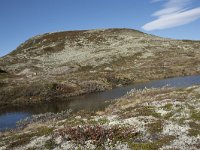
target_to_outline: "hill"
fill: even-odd
[[[40,102],[46,102],[54,100],[62,100],[68,97],[88,93],[107,90],[119,86],[151,80],[179,76],[192,75],[200,73],[200,41],[178,40],[168,39],[146,34],[132,29],[100,29],[96,30],[70,31],[49,33],[33,37],[24,42],[12,52],[4,57],[0,58],[0,108],[4,108],[8,106],[21,105],[28,105]]]

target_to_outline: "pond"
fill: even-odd
[[[111,101],[124,95],[132,89],[136,89],[153,88],[159,88],[164,86],[180,88],[200,84],[200,75],[193,75],[195,76],[178,77],[159,80],[152,81],[144,83],[137,84],[121,87],[106,91],[97,93],[93,93],[86,95],[79,96],[66,99],[65,101],[61,101],[46,103],[39,104],[32,106],[24,108],[24,107],[20,108],[20,107],[8,109],[0,114],[0,131],[11,128],[15,128],[16,126],[16,122],[29,116],[36,114],[44,113],[49,112],[53,112],[55,113],[70,109],[74,112],[76,112],[80,110],[95,111],[101,110],[105,108]]]

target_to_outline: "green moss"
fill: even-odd
[[[97,121],[98,123],[98,124],[102,125],[108,123],[110,121],[105,118],[102,118]]]
[[[81,145],[79,145],[78,150],[82,150],[81,147]]]
[[[97,123],[99,122],[93,119],[89,119],[91,120],[88,120],[88,124],[95,125],[99,124]]]
[[[189,124],[190,128],[192,128],[200,130],[200,125],[194,122],[190,122]]]
[[[161,117],[160,113],[155,112],[155,108],[151,106],[143,106],[141,107],[136,109],[137,115],[138,116],[152,116],[157,118],[161,118]]]
[[[63,122],[59,122],[58,121],[57,126],[61,126],[65,124],[66,122],[67,121]]]
[[[102,145],[100,145],[96,147],[95,150],[105,150],[104,146]]]
[[[137,150],[153,150],[158,148],[152,143],[150,142],[146,143],[129,143],[129,147],[132,149]]]
[[[140,134],[135,132],[129,131],[127,131],[131,129],[125,128],[125,127],[120,129],[119,127],[119,129],[115,127],[114,129],[113,127],[114,136],[112,140],[114,144],[118,141],[123,142],[131,141],[135,139],[136,137],[140,136]],[[126,133],[126,134],[123,133],[127,132]]]
[[[86,123],[81,119],[69,118],[71,119],[68,119],[65,123],[65,124],[74,126],[79,125],[83,125]]]
[[[81,66],[79,70],[77,71],[86,72],[94,69],[93,68],[92,66]]]
[[[36,134],[35,132],[35,136],[41,136],[45,135],[46,136],[50,134],[51,132],[52,134],[53,128],[45,127],[40,127],[39,129],[38,127]]]
[[[16,136],[16,139],[13,141],[11,141],[8,147],[9,148],[14,148],[15,147],[24,145],[30,142],[30,141],[33,136],[32,136],[29,134],[22,134],[24,135]]]
[[[147,125],[148,130],[150,133],[151,134],[160,133],[163,129],[163,125],[161,120],[158,120],[154,122]]]
[[[0,74],[0,80],[2,80],[8,78],[8,75],[6,74]]]
[[[176,109],[176,113],[181,113],[183,110],[182,106],[183,108],[182,104],[181,106],[176,106],[179,108]]]
[[[38,150],[36,148],[32,147],[30,148],[26,149],[28,150]]]
[[[195,96],[199,101],[200,99],[200,94],[196,94]]]
[[[163,119],[167,120],[171,118],[174,114],[173,112],[170,112],[166,114],[163,116]]]
[[[114,147],[115,147],[115,144],[120,141],[120,142],[127,143],[128,143],[129,146],[132,146],[134,140],[140,136],[141,136],[140,133],[135,133],[127,130],[130,130],[125,128],[124,128],[126,131],[127,129],[126,134],[125,136],[122,131],[118,132],[117,133],[114,129],[113,131],[116,133],[114,133],[114,137],[112,139],[111,146]]]
[[[29,143],[33,137],[38,136],[38,137],[41,136],[45,135],[45,136],[50,134],[53,130],[53,128],[43,127],[39,127],[41,128],[37,128],[36,131],[36,132],[27,133],[23,134],[19,134],[15,135],[8,139],[10,141],[7,141],[7,144],[9,144],[9,148],[11,148],[24,145]]]
[[[172,110],[172,106],[174,106],[170,103],[169,103],[162,107],[163,109],[168,111]]]
[[[46,149],[50,150],[55,148],[56,146],[56,144],[54,140],[52,139],[46,141],[44,146],[45,146]]]
[[[189,129],[188,132],[189,137],[190,136],[193,136],[198,137],[196,136],[200,135],[200,130],[193,129]]]
[[[159,146],[157,147],[162,147],[164,145],[168,144],[175,139],[176,139],[176,137],[171,135],[166,136],[162,137],[159,139],[159,140],[155,142],[155,145]]]
[[[135,106],[137,107],[132,107],[126,108],[126,109],[121,111],[119,115],[122,118],[139,117],[137,116],[152,116],[156,118],[160,118],[159,119],[161,118],[161,114],[156,112],[155,109],[155,107],[151,106]]]
[[[191,119],[196,121],[200,121],[200,111],[195,110],[191,110]]]
[[[194,122],[190,122],[189,125],[191,129],[188,130],[189,134],[187,135],[192,136],[196,136],[200,135],[200,125]]]
[[[184,118],[181,118],[177,119],[172,119],[180,125],[183,125],[186,119]]]
[[[128,142],[128,144],[131,149],[138,150],[156,150],[162,147],[162,146],[167,144],[174,140],[176,138],[173,136],[165,136],[163,137],[162,137],[158,140],[153,142],[137,143],[132,142]]]

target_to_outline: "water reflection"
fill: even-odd
[[[20,120],[21,119],[22,119],[27,117],[31,114],[23,112],[20,112],[16,113],[7,113],[3,115],[0,116],[0,130],[4,130],[8,128],[15,128],[16,126],[16,122]]]
[[[26,107],[18,107],[7,109],[6,111],[2,110],[1,109],[0,122],[0,130],[6,128],[10,128],[15,127],[15,122],[26,117],[33,114],[43,113],[50,112],[59,112],[63,110],[71,109],[74,112],[81,110],[94,111],[101,110],[105,108],[109,103],[109,102],[105,103],[105,101],[111,101],[114,99],[124,95],[129,91],[132,89],[156,88],[159,88],[167,85],[170,87],[176,87],[178,88],[185,87],[193,85],[200,84],[200,75],[195,76],[179,77],[161,80],[157,80],[145,83],[131,85],[123,87],[116,88],[108,91],[97,93],[88,94],[88,95],[79,96],[71,98],[61,101],[47,102],[46,102],[32,106]]]

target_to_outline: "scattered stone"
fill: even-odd
[[[105,71],[113,71],[113,69],[109,67],[104,68]]]

